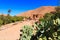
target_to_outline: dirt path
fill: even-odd
[[[20,36],[20,29],[21,29],[23,25],[30,25],[34,23],[34,21],[32,20],[28,21],[19,22],[8,24],[4,26],[3,25],[0,31],[0,40],[18,40]]]

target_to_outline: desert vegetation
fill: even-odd
[[[18,40],[60,40],[60,10],[59,12],[60,8],[59,10],[60,7],[56,7],[56,12],[46,13],[43,18],[40,18],[38,22],[35,22],[35,24],[31,26],[27,25],[29,26],[23,26],[23,29],[19,31],[23,32],[22,33],[21,35],[20,33],[20,39]]]
[[[1,14],[0,17],[0,26],[3,25],[15,22],[19,21],[23,21],[23,18],[25,17],[19,16],[11,16],[10,14],[12,10],[10,9],[9,8],[8,13],[7,15]]]
[[[3,25],[10,23],[12,23],[18,21],[22,21],[24,17],[20,16],[11,16],[8,14],[7,16],[1,15],[0,16],[0,26]]]

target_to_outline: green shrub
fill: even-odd
[[[24,17],[20,16],[18,18],[17,16],[17,21],[22,21]]]
[[[11,23],[18,21],[23,21],[23,18],[25,17],[18,16],[20,17],[14,16],[9,16],[11,15],[3,16],[5,15],[0,15],[0,19],[3,21],[0,22],[4,21],[2,22],[4,23],[0,24],[1,25],[3,25]]]
[[[33,34],[33,28],[30,26],[25,25],[22,30],[22,35],[20,39],[21,40],[30,40],[30,39]]]
[[[3,22],[0,18],[0,27],[3,23]]]

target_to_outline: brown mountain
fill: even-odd
[[[52,12],[55,11],[55,6],[45,6],[38,8],[34,10],[30,10],[26,12],[24,12],[20,14],[16,15],[19,16],[23,16],[33,18],[33,16],[40,17],[41,17],[46,13]]]

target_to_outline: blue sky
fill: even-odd
[[[7,10],[10,9],[12,10],[11,15],[15,15],[20,13],[23,12],[30,10],[32,10],[38,8],[42,6],[57,6],[57,0],[0,0],[0,13],[2,13],[7,14]]]

